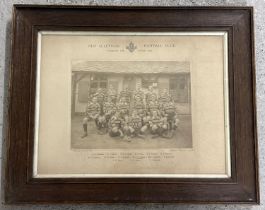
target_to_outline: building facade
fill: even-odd
[[[191,110],[190,69],[189,62],[157,61],[140,61],[134,62],[128,61],[94,62],[90,61],[82,62],[72,62],[72,113],[74,114],[83,113],[87,104],[89,95],[93,94],[100,88],[106,91],[111,87],[114,88],[117,93],[119,93],[123,90],[127,89],[131,92],[134,92],[139,85],[143,92],[147,92],[151,85],[158,96],[162,91],[167,90],[171,95],[177,106],[179,114],[190,114]]]

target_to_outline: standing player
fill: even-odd
[[[148,106],[150,102],[153,101],[157,101],[157,95],[154,91],[153,86],[149,86],[149,90],[147,94],[146,95],[146,103]]]
[[[154,100],[150,101],[149,102],[148,107],[148,111],[151,115],[153,112],[154,111],[158,112],[158,115],[160,113],[159,109],[159,105],[157,101],[152,101]]]
[[[98,98],[97,99],[97,101],[100,105],[103,104],[105,98],[105,94],[103,89],[101,88],[99,88],[93,96],[94,97]]]
[[[169,125],[169,129],[171,130],[175,130],[177,128],[179,120],[177,119],[177,115],[175,103],[172,101],[165,103],[164,106],[163,110],[163,114],[167,119],[167,121]]]
[[[117,93],[115,89],[114,89],[112,85],[109,85],[107,97],[110,98],[111,102],[115,104],[117,100]]]
[[[120,113],[121,117],[124,119],[127,114],[128,116],[129,112],[129,104],[127,103],[125,98],[121,98],[119,103],[117,104],[117,108]]]
[[[107,99],[107,100],[103,105],[103,112],[107,122],[108,122],[113,115],[114,115],[117,109],[115,104],[113,103],[113,99],[110,95]]]
[[[145,106],[143,102],[144,101],[142,101],[140,96],[135,96],[134,100],[133,109],[134,110],[136,111],[137,115],[138,115],[142,118],[144,117],[146,113]]]
[[[90,100],[86,108],[85,114],[85,118],[83,119],[83,123],[84,135],[83,133],[82,138],[86,137],[87,135],[87,125],[89,121],[94,120],[96,125],[97,126],[98,126],[98,122],[97,121],[100,114],[100,106],[98,102],[97,103],[97,98],[94,97],[91,102]]]
[[[141,89],[141,87],[140,83],[137,83],[136,88],[136,92],[135,90],[133,98],[135,100],[138,96],[143,102],[144,100],[144,93]]]
[[[159,108],[162,109],[163,109],[164,104],[170,101],[171,101],[171,96],[169,94],[167,89],[164,89],[160,95],[158,100],[159,104]]]
[[[120,98],[125,98],[126,101],[129,105],[131,101],[131,93],[128,88],[123,89],[120,93],[120,94],[119,98],[122,99]]]

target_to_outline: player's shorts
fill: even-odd
[[[171,113],[166,113],[168,114],[167,119],[169,121],[174,121],[175,119],[175,115],[177,115],[173,112]]]
[[[111,130],[109,133],[110,136],[112,137],[116,137],[120,136],[120,132],[119,131],[115,132]]]
[[[83,124],[89,123],[87,122],[94,120],[88,116],[87,116],[83,118]]]

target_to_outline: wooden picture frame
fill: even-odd
[[[259,204],[258,159],[255,90],[254,30],[253,25],[253,8],[249,7],[111,7],[61,6],[46,6],[14,5],[13,22],[12,59],[10,74],[10,99],[8,117],[6,174],[5,179],[5,202],[9,204],[22,203],[123,203],[132,202],[143,203],[147,202],[156,203],[242,203]],[[37,38],[38,32],[43,30],[54,31],[89,31],[162,32],[180,32],[225,31],[228,35],[228,73],[229,95],[230,150],[231,164],[231,177],[225,178],[174,178],[162,177],[158,178],[140,177],[110,178],[106,177],[80,178],[34,178],[33,171],[35,111],[37,54]]]

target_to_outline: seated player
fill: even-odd
[[[112,137],[123,137],[124,135],[122,130],[123,120],[120,116],[120,113],[118,112],[116,112],[111,118],[109,122],[109,135]]]
[[[132,115],[129,119],[129,124],[128,122],[130,135],[132,137],[142,137],[141,132],[142,132],[143,122],[142,124],[142,119],[139,115],[135,109],[132,113]]]
[[[163,125],[161,117],[159,116],[157,111],[153,111],[149,122],[150,126],[150,130],[153,135],[154,135],[153,138],[157,137],[161,135],[161,131],[162,131],[161,127],[162,123]]]
[[[150,118],[150,126],[151,132],[153,135],[152,139],[160,136],[160,137],[164,137],[165,130],[166,132],[168,128],[168,125],[167,118],[159,115],[160,114],[156,111],[153,111],[152,116]]]
[[[165,130],[166,132],[169,128],[170,129],[169,123],[168,122],[167,117],[163,116],[165,117],[161,117],[161,121],[159,125],[160,129],[159,132],[159,136],[167,138],[167,136],[165,134]]]
[[[130,119],[128,115],[125,115],[124,118],[122,125],[122,129],[124,136],[128,138],[129,136],[130,138],[131,132],[130,123],[129,125],[130,121]]]
[[[97,119],[97,127],[101,135],[102,134],[103,134],[107,132],[108,124],[107,126],[107,121],[105,116],[103,113],[99,115]]]
[[[141,133],[144,134],[146,134],[150,128],[150,126],[149,122],[151,118],[150,113],[149,112],[145,112],[147,113],[142,117],[142,121],[143,125],[141,129]]]
[[[94,120],[97,127],[98,125],[98,117],[100,113],[100,106],[98,102],[97,103],[97,98],[94,97],[91,102],[90,100],[86,108],[85,116],[83,120],[83,124],[84,134],[83,133],[82,138],[86,137],[87,135],[87,127],[88,121]]]

